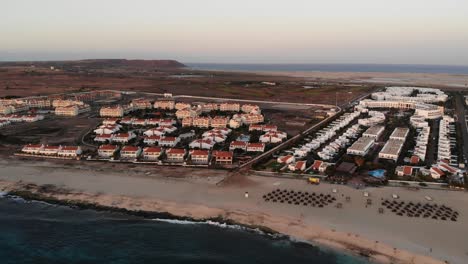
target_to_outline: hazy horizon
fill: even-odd
[[[152,59],[173,59],[185,63],[227,63],[288,64],[373,64],[468,65],[468,1],[456,0],[439,1],[433,0],[394,1],[372,0],[291,1],[278,3],[264,0],[227,2],[210,0],[194,1],[185,0],[173,1],[151,1],[147,0],[127,1],[65,1],[53,0],[35,1],[17,0],[4,3],[0,12],[2,16],[0,51],[0,61],[67,60],[101,58]]]

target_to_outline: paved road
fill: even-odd
[[[467,126],[468,109],[465,108],[464,103],[464,98],[462,95],[458,94],[456,96],[456,109],[457,119],[460,124],[460,125],[462,132],[463,148],[463,152],[465,164],[465,167],[468,166],[468,124]]]

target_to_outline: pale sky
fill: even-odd
[[[436,64],[468,65],[468,0],[257,0],[82,0],[0,0],[0,60],[35,60],[101,58],[174,59],[184,62],[269,63],[369,63]]]

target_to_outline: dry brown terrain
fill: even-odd
[[[57,67],[53,70],[43,65],[33,67],[27,66],[0,66],[0,96],[21,96],[42,95],[69,92],[109,89],[160,93],[169,92],[179,95],[211,96],[244,99],[253,99],[307,103],[334,104],[338,93],[338,101],[344,103],[345,97],[353,98],[373,90],[378,85],[372,84],[367,84],[351,87],[345,87],[338,83],[331,83],[316,85],[311,89],[306,89],[302,86],[308,85],[303,78],[247,73],[195,71],[183,68],[158,68],[146,67],[142,68],[128,67],[94,68],[78,67]],[[277,83],[273,86],[261,83],[265,81]]]

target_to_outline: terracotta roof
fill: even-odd
[[[123,137],[127,138],[131,135],[128,133],[119,133],[114,136],[116,137]]]
[[[162,148],[160,147],[147,147],[142,150],[146,153],[157,153],[162,152]]]
[[[232,146],[246,146],[247,144],[247,142],[241,141],[233,141],[229,144]]]
[[[258,148],[264,148],[265,146],[265,144],[263,143],[248,143],[247,145],[248,149],[249,147]]]
[[[177,138],[175,137],[164,137],[159,140],[163,141],[168,142],[173,142],[177,140]]]
[[[302,167],[307,163],[304,161],[298,161],[295,165],[295,169],[299,170],[303,168]]]
[[[435,167],[433,167],[430,169],[434,171],[441,176],[445,175],[443,171],[442,172],[439,168]]]
[[[209,154],[210,153],[206,150],[193,150],[190,152],[192,156],[208,156]]]
[[[314,170],[318,170],[321,165],[323,162],[324,161],[319,160],[315,160],[312,166],[312,167]]]
[[[450,173],[454,173],[458,171],[452,167],[445,164],[442,164],[439,166],[446,170],[450,172]]]
[[[114,135],[110,134],[103,134],[99,135],[96,135],[96,138],[110,138]]]
[[[105,145],[101,145],[99,148],[99,150],[116,150],[118,147],[114,145],[110,145],[109,144]]]
[[[413,167],[409,166],[403,166],[403,174],[406,175],[412,175]]]
[[[288,155],[286,156],[280,157],[280,161],[284,163],[285,162],[289,159],[292,158],[292,155]]]
[[[135,152],[139,150],[139,147],[133,146],[125,146],[120,150],[123,151],[131,151]]]
[[[419,163],[420,159],[418,156],[413,155],[410,160],[411,165],[412,164],[416,164]]]
[[[62,147],[62,150],[66,151],[67,150],[75,150],[75,151],[79,149],[79,147],[77,146],[66,146]]]
[[[165,153],[170,154],[183,154],[185,153],[185,149],[177,148],[171,148]]]

